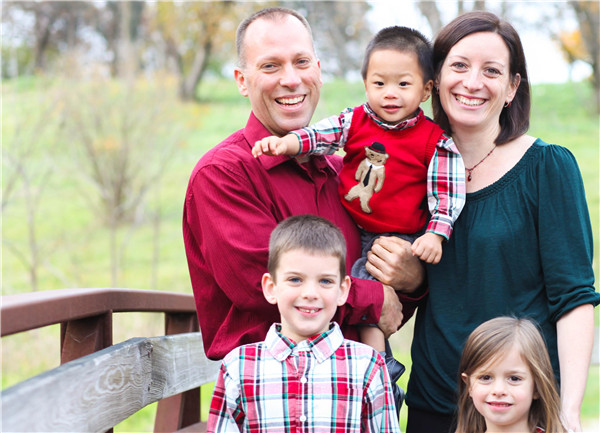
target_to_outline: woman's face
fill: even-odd
[[[444,110],[447,115],[453,132],[461,130],[488,130],[496,136],[499,129],[499,116],[506,102],[511,102],[514,97],[520,81],[519,75],[513,81],[510,76],[510,63],[509,50],[501,36],[492,32],[478,32],[467,36],[462,39],[451,48],[442,66],[438,79],[440,101]]]

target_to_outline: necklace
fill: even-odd
[[[484,161],[492,154],[496,147],[496,145],[494,145],[494,147],[489,151],[487,155],[482,158],[479,162],[472,167],[471,168],[467,168],[465,165],[465,169],[468,173],[467,180],[468,181],[470,182],[472,179],[472,171]]]

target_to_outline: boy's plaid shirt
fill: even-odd
[[[215,387],[208,422],[208,432],[400,432],[398,420],[388,375],[383,358],[373,349],[363,344],[344,339],[338,325],[333,323],[327,332],[296,344],[279,333],[280,325],[272,325],[264,342],[242,346],[229,353],[223,361]]]

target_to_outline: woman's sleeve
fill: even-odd
[[[571,152],[563,147],[551,145],[542,156],[539,175],[539,206],[538,210],[539,250],[552,320],[557,321],[563,314],[580,305],[587,303],[598,304],[600,296],[594,289],[594,277],[592,265],[593,255],[593,243],[591,226],[582,177],[576,161]]]

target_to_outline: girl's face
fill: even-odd
[[[468,376],[463,373],[463,380],[467,383],[470,396],[477,411],[485,418],[487,431],[502,432],[527,432],[531,430],[528,424],[528,416],[533,399],[538,399],[533,376],[528,365],[523,359],[518,346],[514,345],[511,349],[501,357],[495,359],[474,371],[472,375]]]
[[[442,66],[438,79],[440,101],[447,116],[453,132],[461,129],[490,130],[494,135],[499,129],[499,118],[505,104],[511,102],[514,97],[520,81],[520,75],[512,80],[510,74],[510,58],[508,48],[501,36],[492,32],[478,32],[467,36],[462,39],[451,48]]]

